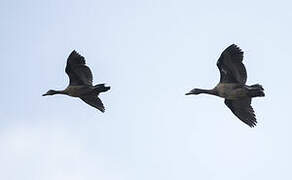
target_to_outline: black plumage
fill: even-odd
[[[64,90],[60,91],[54,90],[50,90],[45,94],[42,95],[44,96],[48,95],[61,94],[65,94],[74,97],[78,97],[91,106],[96,108],[102,112],[106,111],[102,102],[98,96],[100,93],[108,91],[110,87],[103,84],[99,84],[94,86],[92,84],[93,78],[92,73],[89,67],[87,66],[86,65],[85,58],[78,53],[74,50],[72,52],[68,57],[66,66],[65,71],[69,77],[69,83],[68,87]]]
[[[225,98],[225,103],[228,108],[243,122],[253,128],[257,123],[255,114],[253,109],[251,103],[252,98],[265,96],[263,87],[259,84],[255,84],[250,86],[246,85],[247,75],[245,67],[243,63],[243,52],[236,44],[232,44],[223,51],[219,58],[217,62],[217,66],[220,72],[220,81],[215,88],[207,90],[195,88],[185,95],[195,95],[203,93],[214,95]]]
[[[243,60],[243,53],[241,49],[239,47],[234,44],[232,44],[232,45],[225,49],[222,53],[217,62],[217,66],[220,72],[220,83],[234,83],[245,84],[247,79],[247,75],[246,70],[242,62]]]

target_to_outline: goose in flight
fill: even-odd
[[[63,94],[68,95],[74,97],[78,97],[86,103],[93,107],[94,107],[103,112],[105,111],[104,105],[98,96],[100,93],[108,91],[110,87],[103,84],[98,84],[93,86],[92,83],[93,78],[92,75],[90,68],[85,64],[85,58],[78,53],[74,50],[73,50],[71,54],[69,56],[67,60],[67,64],[65,70],[65,71],[69,77],[69,83],[68,87],[64,90],[49,90],[47,93],[43,94],[43,96],[59,94]]]
[[[217,62],[217,66],[220,72],[220,81],[215,88],[209,90],[196,88],[185,94],[188,95],[197,95],[202,93],[209,94],[221,97],[225,99],[225,104],[233,113],[237,117],[246,124],[251,127],[254,127],[257,123],[255,114],[253,109],[251,105],[251,99],[255,97],[261,97],[265,96],[263,87],[258,84],[250,85],[246,85],[247,75],[245,67],[243,63],[243,52],[236,44],[232,44],[223,51]]]

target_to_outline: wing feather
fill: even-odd
[[[232,44],[223,51],[217,62],[217,66],[220,72],[220,83],[236,83],[245,84],[247,79],[247,75],[245,67],[243,63],[242,64],[243,58],[243,52],[237,45],[233,44]]]
[[[225,103],[233,113],[235,115],[242,121],[249,126],[252,127],[256,126],[256,122],[257,124],[255,113],[251,105],[251,98],[246,98],[242,99],[236,100],[231,100],[225,99]]]
[[[69,85],[92,85],[92,81],[93,77],[92,78],[92,73],[89,67],[85,65],[85,60],[83,56],[82,56],[74,50],[69,56],[67,60],[67,64],[65,70],[66,73],[68,74],[70,81]]]
[[[83,101],[91,106],[96,108],[102,112],[105,112],[105,109],[103,104],[100,98],[96,95],[91,95],[89,96],[84,96],[80,98],[83,100]]]

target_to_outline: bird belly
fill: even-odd
[[[234,100],[243,98],[247,97],[246,91],[244,89],[240,88],[236,89],[235,89],[230,92],[225,98],[230,100]]]
[[[70,86],[66,88],[66,92],[67,92],[69,96],[75,97],[79,97],[83,95],[88,93],[89,89],[87,87],[81,86]]]
[[[231,83],[220,83],[216,88],[219,96],[223,98],[233,100],[242,98],[246,96],[246,93],[244,89],[235,84]]]

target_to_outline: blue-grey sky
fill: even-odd
[[[235,180],[272,180],[276,179],[291,180],[292,124],[290,112],[291,88],[291,68],[292,14],[290,1],[225,1],[161,0],[128,0],[32,1],[9,0],[1,2],[0,13],[1,84],[0,125],[0,179],[11,180],[140,180]],[[257,127],[251,128],[239,121],[224,104],[223,99],[210,96],[185,96],[184,93],[195,87],[212,88],[219,81],[219,72],[216,66],[217,59],[223,50],[232,43],[238,44],[245,52],[244,62],[248,72],[248,84],[262,83],[266,90],[266,97],[254,99],[253,104],[259,122]],[[78,99],[65,96],[41,97],[49,89],[64,89],[69,82],[64,70],[67,57],[74,48],[84,56],[94,75],[94,84],[106,83],[112,87],[110,91],[100,96],[106,107],[106,113],[103,114]]]

